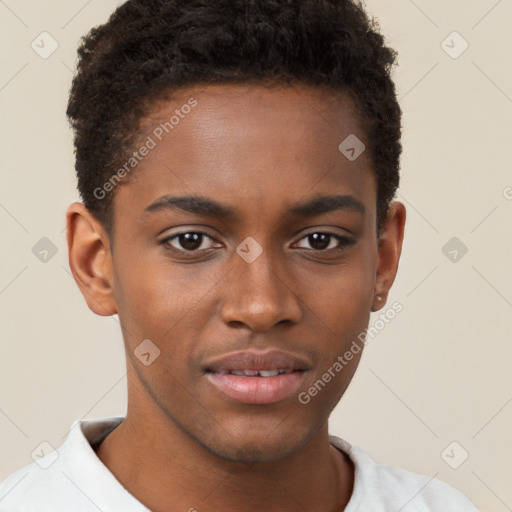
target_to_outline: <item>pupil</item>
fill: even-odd
[[[189,250],[193,250],[198,248],[201,244],[201,235],[198,233],[187,233],[180,235],[179,240],[182,247]]]
[[[327,248],[329,245],[330,240],[330,236],[329,234],[319,233],[315,233],[310,235],[309,236],[309,242],[312,247],[319,250]]]

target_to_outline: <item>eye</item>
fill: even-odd
[[[162,244],[178,251],[191,253],[209,249],[220,246],[214,239],[204,232],[198,231],[187,231],[174,234],[162,240]],[[297,242],[299,248],[311,250],[316,252],[333,251],[342,251],[355,243],[355,240],[346,236],[331,232],[315,232],[307,235]],[[304,246],[305,241],[310,247]]]
[[[330,232],[315,232],[307,235],[300,240],[298,244],[305,240],[311,247],[299,247],[316,251],[337,250],[342,250],[354,244],[355,240],[346,236]]]
[[[212,242],[215,242],[210,236],[203,232],[191,231],[186,232],[177,233],[164,239],[161,243],[165,245],[169,245],[173,248],[180,251],[195,252],[195,251],[208,249],[213,247]]]

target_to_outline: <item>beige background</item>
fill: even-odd
[[[351,387],[331,418],[331,431],[368,451],[375,460],[440,478],[466,492],[483,511],[512,511],[512,372],[512,220],[512,136],[511,0],[385,0],[366,0],[367,9],[377,17],[389,44],[398,50],[400,66],[394,73],[404,114],[401,200],[408,206],[408,221],[401,269],[388,303],[399,301],[404,309],[370,342]],[[64,211],[76,198],[71,135],[64,114],[79,36],[105,19],[118,3],[112,0],[66,1],[0,0],[0,55],[1,168],[0,213],[2,260],[0,271],[0,479],[31,460],[31,453],[43,441],[60,446],[73,420],[126,414],[126,384],[122,340],[116,319],[97,317],[89,311],[69,271],[66,254]],[[30,46],[42,31],[48,31],[60,46],[48,59],[42,59]],[[456,60],[447,54],[441,43],[455,30],[470,44]],[[59,250],[46,264],[37,259],[31,249],[42,237],[48,237]],[[469,250],[454,263],[441,250],[452,237],[457,237]],[[452,469],[440,455],[454,440],[445,457],[453,466],[467,450],[469,457],[458,469]],[[451,35],[446,42],[454,53],[461,48],[461,40]]]

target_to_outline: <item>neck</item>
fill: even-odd
[[[97,456],[123,486],[139,501],[154,512],[168,512],[170,502],[175,510],[199,511],[206,510],[236,510],[248,512],[264,508],[267,512],[288,511],[340,512],[344,509],[350,498],[353,486],[353,465],[348,456],[329,445],[327,425],[323,426],[308,443],[292,455],[282,460],[249,464],[225,460],[207,451],[173,424],[157,424],[145,425],[136,420],[128,413],[125,420],[97,447]],[[149,416],[137,415],[138,419]]]

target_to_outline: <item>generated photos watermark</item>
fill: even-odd
[[[306,405],[332,380],[336,377],[361,350],[365,346],[369,343],[369,338],[372,339],[388,325],[403,309],[403,305],[396,300],[385,312],[381,312],[378,319],[374,323],[359,334],[356,339],[352,341],[351,347],[341,355],[338,356],[336,360],[308,390],[299,393],[298,400],[301,404]]]
[[[158,144],[168,134],[191,112],[193,107],[198,106],[198,101],[192,97],[171,115],[168,120],[161,123],[155,128],[138,150],[133,152],[132,156],[100,187],[97,187],[93,192],[95,197],[100,200],[104,199],[108,193],[112,191],[121,181],[127,175],[143,161]]]

